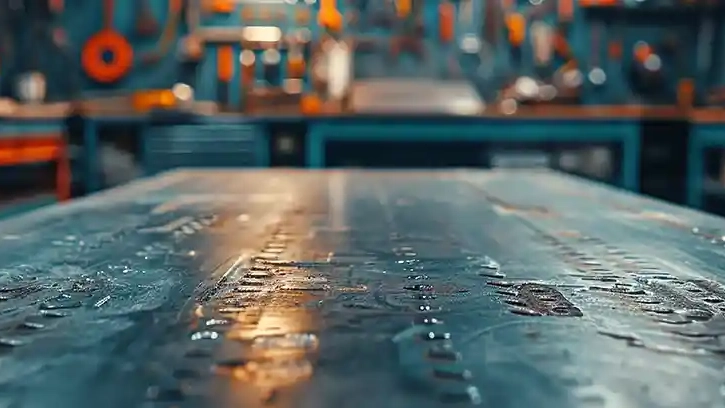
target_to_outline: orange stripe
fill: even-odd
[[[219,80],[227,82],[231,80],[233,76],[234,66],[233,50],[231,46],[225,45],[227,46],[220,46],[218,49],[217,62],[217,76]]]

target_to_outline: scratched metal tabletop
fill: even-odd
[[[725,272],[725,221],[554,173],[462,171],[432,172],[178,171],[102,193],[68,205],[51,207],[0,224],[0,406],[21,408],[150,407],[420,408],[476,405],[499,408],[678,408],[725,407]]]

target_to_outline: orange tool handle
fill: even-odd
[[[553,44],[555,52],[560,56],[564,58],[569,58],[571,54],[570,46],[569,46],[568,42],[561,31],[554,34],[553,40],[554,42]]]
[[[411,12],[412,8],[412,0],[395,0],[396,8],[397,15],[402,18],[404,18],[408,16]]]
[[[653,52],[651,48],[648,44],[644,43],[640,43],[635,46],[634,51],[634,57],[636,61],[640,63],[644,63],[647,59]]]
[[[558,20],[567,22],[573,20],[574,8],[574,0],[558,0],[557,9]]]
[[[584,8],[591,7],[612,7],[618,5],[618,0],[579,0],[579,5]]]
[[[622,44],[618,41],[611,41],[609,44],[608,49],[608,53],[610,58],[614,59],[618,59],[622,57],[623,50],[622,49]]]
[[[288,77],[293,78],[301,78],[305,75],[306,65],[303,53],[295,53],[288,54],[288,64],[287,62]]]
[[[323,27],[331,31],[341,31],[343,26],[344,19],[337,6],[337,0],[320,0],[320,6],[318,14],[318,24]]]
[[[449,42],[453,41],[455,34],[455,6],[449,2],[444,2],[439,5],[439,39],[444,42]]]
[[[678,105],[682,108],[689,108],[693,106],[694,102],[694,83],[693,79],[689,78],[685,78],[678,81],[677,92],[677,97]]]
[[[231,80],[233,75],[234,69],[234,60],[232,47],[228,45],[224,45],[218,47],[217,54],[217,76],[220,81],[227,82]]]
[[[525,17],[521,14],[517,13],[511,13],[506,16],[505,21],[508,31],[508,38],[510,43],[514,46],[518,47],[524,42],[526,33],[526,21]]]
[[[215,13],[224,14],[229,14],[234,12],[235,6],[235,2],[231,0],[207,0],[205,3],[207,11]]]

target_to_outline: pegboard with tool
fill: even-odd
[[[188,35],[183,39],[182,48],[187,59],[198,59],[195,77],[198,98],[213,100],[225,107],[237,110],[263,104],[292,104],[297,108],[299,100],[308,84],[308,64],[312,51],[312,44],[318,37],[315,1],[262,1],[244,0],[235,2],[227,1],[204,1],[200,3],[189,2],[187,14]]]
[[[5,7],[0,18],[14,20],[32,19],[47,30],[48,46],[67,56],[63,62],[38,55],[10,55],[13,48],[21,47],[28,30],[20,24],[4,24],[3,67],[6,95],[18,75],[36,71],[45,74],[49,98],[70,99],[75,95],[93,95],[148,90],[158,91],[135,99],[138,106],[149,104],[173,105],[175,96],[218,103],[233,110],[244,110],[265,101],[274,106],[312,95],[324,100],[330,96],[328,76],[350,69],[349,76],[334,78],[333,82],[350,82],[348,92],[335,92],[344,100],[366,81],[385,80],[388,90],[396,83],[414,80],[457,81],[470,85],[487,105],[499,106],[504,114],[526,104],[610,105],[662,105],[686,107],[716,102],[725,78],[721,78],[723,21],[715,16],[720,8],[694,3],[649,5],[649,0],[633,2],[609,0],[436,0],[148,0],[83,2],[79,0],[48,0],[47,12],[35,12],[27,0],[12,8]],[[75,89],[61,85],[71,78]],[[330,66],[339,53],[341,64]],[[52,18],[38,19],[44,13]]]
[[[507,34],[501,55],[506,54],[507,76],[495,78],[504,82],[504,96],[531,102],[554,101],[590,105],[603,105],[678,106],[686,108],[696,103],[694,86],[701,78],[691,62],[695,56],[688,44],[695,43],[697,23],[707,10],[694,5],[648,5],[647,1],[634,2],[603,0],[567,0],[549,1],[532,0],[502,6]],[[485,29],[484,33],[496,44],[495,29]],[[498,13],[491,11],[484,25],[489,26]],[[699,53],[713,52],[711,48],[703,51],[701,46]]]
[[[464,77],[470,65],[465,58],[477,53],[480,48],[479,38],[481,10],[484,2],[467,0],[462,1],[372,0],[348,0],[346,4],[347,25],[346,34],[355,45],[355,77],[360,79],[377,78],[424,78],[435,79]]]

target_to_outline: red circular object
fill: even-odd
[[[81,57],[82,66],[85,72],[88,76],[96,81],[103,83],[111,83],[120,79],[130,71],[133,64],[133,48],[123,35],[111,30],[103,30],[90,38],[84,46]],[[108,53],[112,56],[110,60],[105,59]]]

